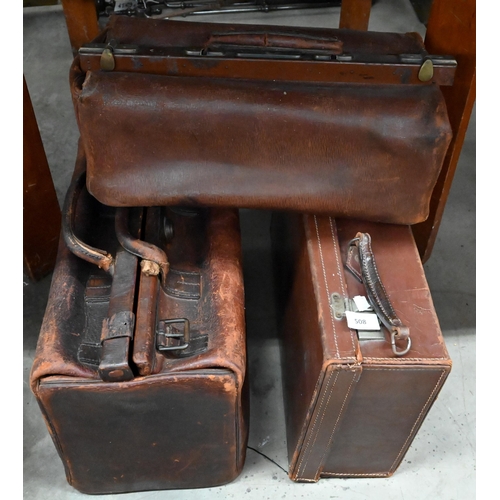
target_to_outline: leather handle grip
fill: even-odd
[[[233,33],[215,33],[211,35],[207,43],[206,47],[226,45],[235,45],[245,47],[274,48],[306,50],[325,50],[329,51],[333,54],[342,54],[342,43],[337,37],[322,37],[281,33],[255,32],[235,32]]]
[[[74,222],[77,204],[81,194],[85,188],[86,178],[86,171],[84,171],[74,177],[68,189],[63,207],[62,216],[62,235],[67,246],[72,253],[86,261],[96,265],[112,275],[114,274],[114,260],[113,256],[104,250],[95,248],[83,242],[75,235],[74,228]]]
[[[360,275],[351,269],[358,278],[361,278],[366,290],[368,300],[384,325],[388,329],[391,334],[391,343],[394,354],[401,356],[407,353],[411,347],[410,332],[408,327],[404,325],[397,315],[392,305],[386,290],[380,278],[371,244],[371,236],[367,233],[363,233],[359,232],[349,245],[349,253],[356,246],[358,250],[360,270]],[[400,340],[406,341],[407,345],[403,350],[399,350],[395,343]]]
[[[161,275],[161,278],[164,282],[169,269],[169,265],[167,256],[165,252],[155,245],[149,243],[134,237],[130,233],[128,228],[129,212],[129,208],[118,208],[116,212],[115,225],[115,231],[119,242],[125,250],[141,259],[141,268],[144,273],[148,275]]]

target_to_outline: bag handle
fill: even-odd
[[[125,250],[141,259],[140,264],[142,272],[149,276],[161,275],[162,283],[165,283],[166,277],[169,270],[169,264],[167,256],[165,252],[157,246],[134,237],[130,234],[128,226],[129,216],[129,208],[117,208],[115,223],[115,231],[119,242]]]
[[[62,214],[62,233],[64,241],[71,252],[82,259],[97,266],[113,276],[115,265],[115,260],[112,255],[105,251],[91,246],[83,242],[75,235],[74,228],[74,222],[78,201],[83,190],[86,184],[86,172],[85,170],[72,179],[65,198]]]
[[[343,43],[336,37],[322,37],[311,35],[302,35],[274,32],[234,32],[230,33],[213,33],[206,44],[204,48],[213,48],[230,45],[245,48],[288,49],[292,49],[310,51],[327,51],[332,54],[339,55],[343,53]]]
[[[391,344],[394,355],[401,356],[407,354],[411,347],[411,341],[409,328],[403,324],[397,315],[391,303],[385,288],[380,278],[371,244],[371,236],[367,233],[358,232],[355,238],[350,241],[348,247],[348,256],[346,266],[364,285],[367,293],[368,300],[374,309],[378,317],[391,334]],[[357,248],[359,257],[360,273],[351,266],[353,251]],[[403,350],[399,350],[396,343],[398,341],[406,341],[406,346]]]

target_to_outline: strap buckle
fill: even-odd
[[[173,319],[159,320],[157,334],[157,350],[161,352],[187,349],[189,347],[190,335],[190,323],[188,319],[184,318],[175,318]],[[176,324],[183,324],[183,331],[175,330],[172,325]],[[159,337],[164,337],[164,343],[158,343]]]

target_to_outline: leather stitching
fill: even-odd
[[[311,451],[313,449],[315,444],[325,416],[328,408],[331,397],[332,397],[333,391],[339,376],[340,371],[337,371],[335,379],[331,388],[325,388],[325,391],[328,391],[328,398],[325,405],[322,413],[320,422],[316,431],[313,443],[310,447]],[[309,453],[306,461],[303,468],[303,472],[306,469],[311,453]],[[332,372],[330,375],[328,382],[330,380]]]
[[[419,422],[420,422],[425,410],[433,399],[434,396],[437,391],[444,376],[447,371],[443,370],[442,371],[441,375],[429,397],[425,403],[422,409],[410,431],[409,435],[405,441],[399,453],[390,468],[391,472],[397,465],[398,461],[412,435],[414,430]],[[423,371],[421,370],[415,370],[418,371]]]
[[[406,361],[413,361],[434,360],[449,360],[449,358],[447,357],[425,358],[387,358],[367,357],[363,357],[364,360],[374,360],[379,361],[403,363]]]
[[[340,252],[338,246],[338,241],[336,228],[331,217],[329,217],[330,228],[333,242],[336,260],[338,274],[340,282],[343,297],[347,297],[346,289],[344,285],[344,279],[343,272],[340,266],[341,259]],[[353,349],[353,351],[356,351],[356,347],[354,341],[353,334],[353,330],[349,329],[350,336]]]
[[[302,473],[301,472],[301,467],[303,472],[307,465],[310,455],[310,445],[314,432],[320,414],[321,412],[321,418],[320,425],[317,427],[320,428],[330,399],[336,382],[340,373],[337,370],[335,380],[332,386],[332,390],[328,390],[331,378],[334,372],[335,371],[331,370],[325,388],[322,395],[318,412],[315,419],[308,439],[304,451],[304,453],[299,463],[298,470],[298,474]],[[323,407],[324,400],[327,394],[329,392],[327,402],[324,408]],[[307,454],[307,458],[302,469],[302,464]],[[317,436],[317,432],[313,442],[314,446]],[[298,479],[302,479],[299,476]]]
[[[442,379],[446,372],[446,370],[442,370],[441,375],[429,397],[425,403],[409,433],[409,434],[396,458],[387,473],[358,474],[327,472],[320,473],[323,476],[343,476],[352,477],[356,476],[363,477],[385,477],[393,471],[395,466],[398,462],[399,459],[412,435],[415,428],[421,420],[423,414],[428,405],[433,398],[440,384]],[[398,369],[380,368],[382,369],[370,369],[370,371],[401,371]],[[420,369],[412,369],[407,371],[429,371],[429,369],[422,368]]]
[[[351,273],[362,283],[362,275],[357,271],[352,263],[352,262],[354,258],[354,246],[350,246],[348,251],[346,263],[346,266]]]
[[[317,220],[317,216],[314,216],[314,220],[316,231],[316,235],[318,243],[319,250],[322,268],[325,285],[326,290],[327,294],[327,303],[329,303],[329,299],[330,295],[328,285],[324,260],[321,242]],[[340,357],[338,344],[336,332],[335,323],[332,311],[330,306],[328,304],[328,308],[330,315],[331,321],[333,329],[335,345],[336,349],[336,357],[338,358]]]
[[[321,459],[320,464],[324,463],[325,456],[330,449],[330,447],[333,437],[339,423],[341,417],[344,411],[344,408],[346,404],[347,399],[351,391],[354,382],[359,373],[354,372],[354,374],[343,402],[334,426],[330,435],[328,443]]]
[[[320,476],[335,476],[356,477],[387,477],[389,473],[383,473],[363,474],[339,473],[334,473],[324,472],[320,474],[322,475]]]

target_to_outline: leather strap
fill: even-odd
[[[95,248],[83,242],[75,235],[74,228],[74,220],[78,201],[86,183],[86,172],[85,170],[73,178],[66,195],[62,213],[62,235],[67,246],[72,253],[86,261],[96,265],[113,276],[115,262],[113,256],[104,250]]]
[[[125,250],[141,259],[140,263],[142,272],[147,275],[156,275],[160,274],[163,283],[165,282],[166,276],[169,270],[169,265],[166,253],[157,246],[141,240],[132,236],[128,228],[129,214],[130,208],[117,208],[115,224],[116,235],[120,243]]]
[[[341,54],[343,43],[336,37],[322,37],[303,34],[276,33],[270,32],[232,32],[230,33],[213,33],[207,42],[206,47],[226,45],[234,45],[248,47],[276,48],[285,49],[320,50],[325,50],[335,54]]]
[[[103,321],[100,342],[104,342],[107,340],[117,338],[128,337],[132,340],[133,336],[135,323],[135,314],[130,311],[121,311],[116,313],[109,318],[107,318]]]
[[[405,355],[409,350],[411,346],[410,332],[408,327],[404,325],[397,315],[392,305],[385,288],[380,278],[371,244],[371,238],[369,234],[359,232],[353,240],[349,243],[346,267],[364,284],[367,294],[368,300],[374,309],[378,317],[391,334],[391,343],[394,354],[400,356]],[[396,341],[405,340],[407,344],[403,350],[397,350]],[[354,253],[356,247],[358,251],[359,267],[359,272],[356,268],[354,262]]]
[[[164,289],[167,294],[173,297],[186,299],[199,300],[201,296],[201,277],[199,272],[191,272],[174,269],[170,269],[169,273],[168,273]]]
[[[78,359],[81,363],[93,366],[98,366],[100,362],[102,346],[100,339],[103,320],[107,317],[110,297],[111,283],[111,277],[108,275],[101,276],[91,275],[87,282],[84,298],[85,306],[85,325],[83,335],[83,340],[78,349],[77,355]]]

